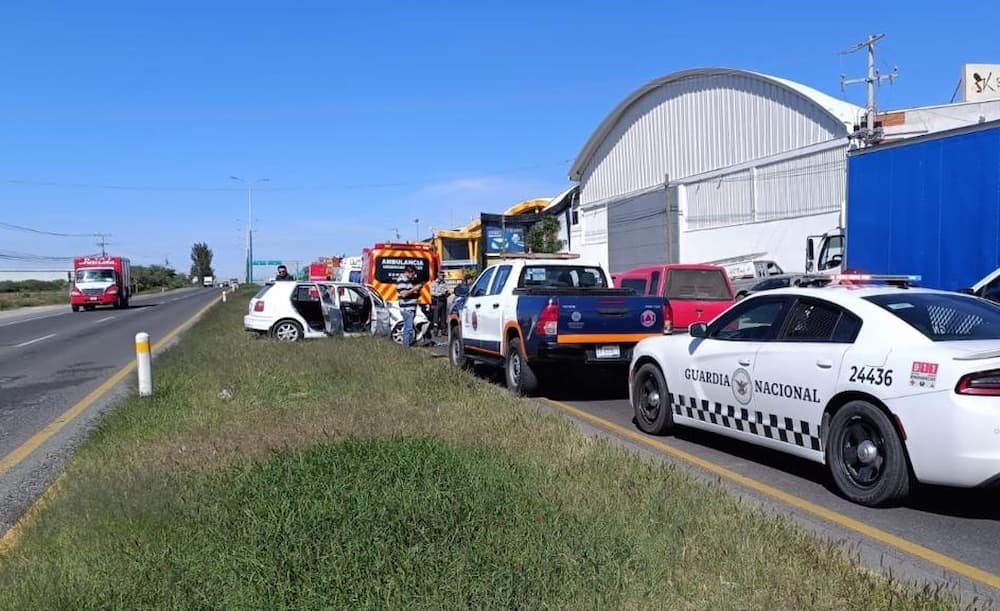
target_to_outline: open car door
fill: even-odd
[[[391,328],[390,313],[388,304],[382,299],[381,295],[370,286],[365,286],[372,302],[371,331],[372,335],[377,336],[389,336]]]
[[[331,336],[338,335],[342,335],[344,330],[342,314],[338,304],[338,299],[336,291],[325,285],[319,285],[319,289],[322,297],[322,306],[326,333]]]

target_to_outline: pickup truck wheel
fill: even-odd
[[[282,320],[275,324],[271,331],[271,335],[280,341],[286,341],[293,342],[303,339],[303,329],[297,322],[290,320]]]
[[[633,379],[631,393],[636,425],[644,432],[656,435],[662,435],[670,431],[673,425],[673,417],[668,388],[662,372],[658,366],[652,363],[646,363],[637,370]]]
[[[831,421],[826,450],[826,463],[836,488],[849,500],[866,506],[881,506],[900,500],[908,494],[911,482],[907,459],[903,445],[889,417],[881,410],[865,400],[856,400],[846,404],[835,413]]]
[[[520,340],[515,338],[510,341],[505,364],[505,376],[508,389],[520,396],[531,396],[537,391],[539,382],[530,365],[523,359]]]
[[[471,369],[472,364],[465,355],[460,335],[453,331],[449,340],[449,358],[452,365],[460,369],[467,370]]]
[[[80,306],[76,305],[71,305],[71,308],[73,312],[79,312],[80,308]]]

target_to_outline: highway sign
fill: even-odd
[[[275,266],[279,265],[283,262],[279,260],[255,260],[251,263],[255,266]]]

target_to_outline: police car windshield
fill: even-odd
[[[1000,307],[986,301],[965,296],[933,293],[908,293],[902,291],[898,293],[885,294],[867,297],[867,300],[885,309],[916,329],[933,341],[1000,340]]]

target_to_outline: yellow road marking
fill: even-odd
[[[120,369],[100,385],[13,451],[0,460],[0,476],[4,475],[16,466],[34,451],[67,425],[72,422],[136,368],[136,364],[133,359],[129,364]],[[8,548],[15,543],[26,525],[42,508],[55,493],[64,476],[62,473],[8,531],[0,537],[0,550]],[[218,302],[214,300],[168,333],[153,345],[154,351],[159,349],[189,327],[206,312]]]
[[[667,444],[655,438],[627,428],[560,401],[545,399],[551,405],[562,411],[622,437],[659,451],[674,458],[696,466],[715,475],[750,489],[879,542],[907,553],[944,569],[1000,591],[1000,576],[985,571],[956,559],[827,508],[733,471],[690,453]]]

